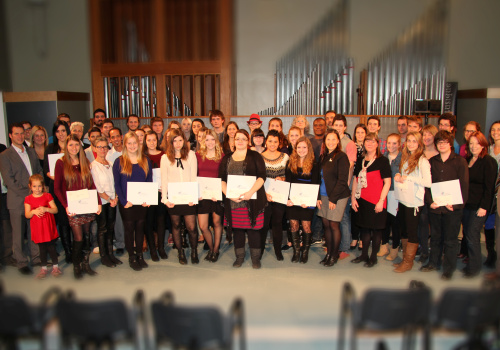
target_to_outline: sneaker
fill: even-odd
[[[342,260],[350,256],[349,255],[349,254],[345,252],[340,252],[339,256],[339,260]]]
[[[58,267],[53,267],[51,271],[51,275],[54,277],[58,277],[62,275],[63,274],[60,268]]]
[[[42,268],[38,274],[36,275],[36,279],[37,279],[41,280],[46,278],[48,274],[48,270]]]
[[[321,244],[322,242],[322,240],[320,239],[313,239],[311,244],[314,245]]]

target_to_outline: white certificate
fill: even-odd
[[[415,197],[415,187],[413,182],[411,182],[408,178],[402,183],[394,181],[394,193],[395,199],[401,202],[411,203],[412,202],[414,197]]]
[[[290,192],[290,183],[283,181],[278,181],[274,179],[267,178],[264,184],[265,189],[266,193],[272,196],[272,201],[278,203],[287,204],[289,192]]]
[[[445,181],[436,183],[432,183],[431,190],[433,200],[438,206],[453,205],[463,204],[462,194],[459,180],[457,179],[455,180]]]
[[[153,173],[152,171],[153,178],[153,182],[158,184],[158,188],[160,191],[161,187],[161,169],[159,168],[153,168]]]
[[[392,215],[395,216],[397,215],[398,203],[399,203],[397,199],[395,197],[395,191],[389,191],[387,197],[387,212]]]
[[[58,159],[62,158],[64,155],[64,153],[59,153],[55,154],[49,154],[48,156],[49,170],[50,176],[54,176],[55,168],[56,163]]]
[[[198,182],[173,182],[168,184],[168,201],[177,205],[190,204],[188,203],[198,204]]]
[[[134,205],[141,205],[145,203],[149,205],[158,205],[158,184],[154,182],[127,182],[127,202],[130,202]]]
[[[231,199],[231,198],[235,199],[240,198],[241,195],[247,192],[252,188],[256,181],[256,177],[254,176],[232,175],[228,175],[226,197]],[[257,199],[257,194],[256,192],[252,195],[251,199]]]
[[[75,214],[90,214],[98,212],[98,205],[97,190],[93,190],[83,189],[84,190],[72,191],[67,191],[68,211]]]
[[[318,184],[306,184],[292,183],[290,189],[290,200],[293,202],[294,206],[300,206],[304,204],[308,207],[316,207],[317,202],[318,198],[318,194],[320,185]]]
[[[222,201],[222,196],[221,179],[217,178],[197,177],[199,188],[199,196],[203,199],[212,200],[213,197],[219,201]]]

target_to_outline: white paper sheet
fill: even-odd
[[[68,211],[75,214],[89,214],[96,213],[98,209],[98,205],[97,190],[93,190],[83,189],[84,190],[72,191],[67,191]]]
[[[168,201],[177,205],[189,204],[191,202],[194,204],[198,204],[198,182],[173,182],[168,184]]]
[[[399,202],[398,201],[395,197],[395,191],[389,191],[387,197],[387,212],[394,216],[396,216]]]
[[[153,178],[153,182],[158,184],[158,189],[161,190],[161,169],[159,168],[153,168],[153,173],[152,171]]]
[[[309,207],[316,207],[317,202],[318,198],[318,194],[320,185],[316,184],[306,184],[292,183],[290,189],[290,200],[293,202],[294,206],[300,206],[304,204]]]
[[[145,203],[149,205],[158,205],[158,184],[154,182],[127,182],[127,201],[135,205],[141,205]]]
[[[199,190],[199,196],[203,199],[212,200],[213,197],[219,201],[222,201],[222,194],[221,179],[217,178],[197,177],[198,184]]]
[[[396,200],[403,202],[410,203],[412,202],[414,197],[415,197],[415,188],[414,183],[407,179],[407,180],[402,183],[398,182],[394,182],[394,195]]]
[[[252,187],[256,181],[256,177],[254,176],[232,175],[228,175],[226,197],[231,198],[237,199],[243,194],[249,191]],[[257,193],[254,193],[250,199],[257,199]]]
[[[273,202],[281,203],[286,205],[288,201],[288,197],[290,190],[290,183],[283,181],[278,181],[274,179],[267,178],[264,184],[266,194],[271,194]]]
[[[459,180],[458,179],[454,180],[446,181],[436,183],[432,183],[431,190],[433,201],[439,206],[452,205],[456,205],[463,204],[462,194]]]
[[[64,153],[58,153],[56,154],[48,154],[49,170],[49,172],[51,176],[55,176],[54,171],[55,173],[55,167],[57,160],[63,157],[64,155]]]

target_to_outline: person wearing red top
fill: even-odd
[[[90,249],[90,224],[101,211],[101,202],[98,196],[98,210],[96,213],[75,215],[68,210],[67,191],[73,191],[85,189],[96,189],[90,169],[89,164],[80,141],[76,135],[70,135],[67,139],[63,157],[56,162],[55,171],[54,191],[57,197],[66,211],[73,234],[73,253],[74,275],[76,279],[82,278],[84,272],[92,276],[97,274],[90,267],[89,263]],[[83,241],[85,239],[85,247]]]

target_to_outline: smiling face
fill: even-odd
[[[253,142],[254,146],[261,146],[265,143],[264,142],[265,139],[263,135],[259,135],[257,136],[253,136]]]
[[[295,122],[295,126],[297,126],[303,133],[306,126],[306,121],[305,117],[301,116],[298,116]]]
[[[279,132],[282,132],[282,128],[280,122],[276,120],[274,120],[269,123],[269,130],[275,130]]]
[[[366,140],[365,138],[364,145],[366,152],[371,154],[375,152],[378,147],[378,143],[376,140],[370,139]]]
[[[296,147],[296,151],[298,155],[301,159],[303,159],[307,156],[309,149],[308,151],[308,146],[306,142],[304,141],[302,141],[298,143]]]
[[[235,149],[238,150],[246,150],[248,147],[249,141],[245,134],[237,132],[235,136]]]
[[[389,153],[395,153],[399,152],[400,144],[400,142],[398,138],[393,136],[389,137],[388,136],[386,146]]]
[[[58,141],[63,142],[65,142],[66,139],[68,135],[67,136],[67,131],[65,126],[64,125],[60,125],[57,129],[55,135]]]
[[[113,128],[113,124],[109,123],[104,123],[102,129],[102,134],[108,138],[109,138],[109,131]]]
[[[134,131],[138,129],[139,125],[139,118],[137,117],[130,117],[127,123],[127,127],[128,127],[130,131]]]
[[[108,146],[107,142],[102,141],[98,141],[95,147],[96,151],[98,157],[103,158],[105,158],[108,152]]]
[[[81,140],[83,136],[83,127],[79,125],[78,126],[74,126],[72,131],[70,132],[75,135]]]
[[[411,135],[407,137],[406,144],[407,148],[410,153],[413,153],[418,149],[419,145],[418,140],[412,135]]]
[[[298,130],[294,129],[289,131],[289,140],[292,146],[296,146],[295,145],[297,141],[300,137],[300,132]]]
[[[341,136],[344,134],[347,127],[342,120],[336,120],[335,122],[334,120],[333,129],[336,130]]]
[[[362,144],[363,144],[364,140],[366,136],[366,132],[362,127],[358,127],[355,132],[356,139],[357,143]]]
[[[313,131],[315,136],[323,136],[325,133],[327,129],[326,123],[324,119],[318,119],[313,122]]]
[[[369,119],[367,126],[368,132],[373,133],[378,133],[381,127],[380,128],[379,122],[375,119],[371,119],[370,121]]]
[[[80,150],[81,145],[79,144],[81,143],[70,139],[67,144],[67,150],[70,157],[74,158],[78,158],[78,154]]]
[[[43,186],[40,180],[32,180],[31,182],[30,189],[33,194],[38,197],[43,193]]]
[[[451,124],[450,120],[442,119],[439,123],[438,129],[441,131],[444,130],[444,131],[453,132],[453,126],[451,126]]]
[[[124,145],[126,149],[129,154],[136,154],[139,146],[138,141],[135,137],[129,137]]]
[[[470,151],[473,156],[474,157],[478,157],[481,153],[484,148],[479,142],[477,138],[475,136],[471,136],[473,137],[470,137],[468,142]]]
[[[205,138],[205,146],[207,150],[211,151],[215,149],[216,142],[214,137],[210,134],[207,134]]]
[[[423,136],[422,138],[424,146],[428,147],[434,144],[434,137],[431,132],[425,131],[423,132]]]
[[[266,145],[267,149],[271,152],[276,152],[279,146],[279,138],[274,136],[268,136],[266,141]]]
[[[45,132],[42,130],[37,130],[34,134],[33,136],[33,140],[35,144],[35,145],[42,146],[45,144],[46,137],[45,136]]]
[[[11,133],[9,133],[9,136],[11,139],[12,144],[17,146],[17,147],[21,148],[24,141],[24,128],[20,127],[13,127]]]
[[[237,127],[233,124],[230,124],[227,128],[227,134],[229,137],[230,138],[234,138],[237,131],[238,131]]]
[[[476,124],[467,124],[464,131],[464,137],[466,141],[468,141],[471,134],[474,132],[478,131],[475,125]]]
[[[179,151],[183,148],[184,142],[182,136],[176,136],[173,141],[173,146],[175,151]]]
[[[330,152],[334,151],[337,147],[339,143],[339,140],[336,134],[332,132],[327,135],[325,141],[325,146],[327,147],[328,151],[329,152]]]
[[[498,140],[500,140],[500,123],[494,123],[491,127],[491,131],[490,135],[494,142]]]
[[[446,154],[451,152],[451,147],[450,143],[446,140],[441,140],[437,142],[437,149],[440,154]]]
[[[122,142],[122,136],[119,132],[118,130],[111,130],[110,133],[110,138],[111,142],[115,148],[119,148],[121,146]]]
[[[198,133],[198,132],[203,125],[198,121],[194,121],[192,124],[192,130],[195,135],[199,134]]]
[[[155,137],[155,135],[152,135],[150,134],[146,136],[146,144],[149,151],[153,151],[156,150],[157,146],[157,137]]]
[[[143,142],[145,134],[143,130],[139,129],[138,128],[135,132],[139,139],[139,144],[143,144]]]

